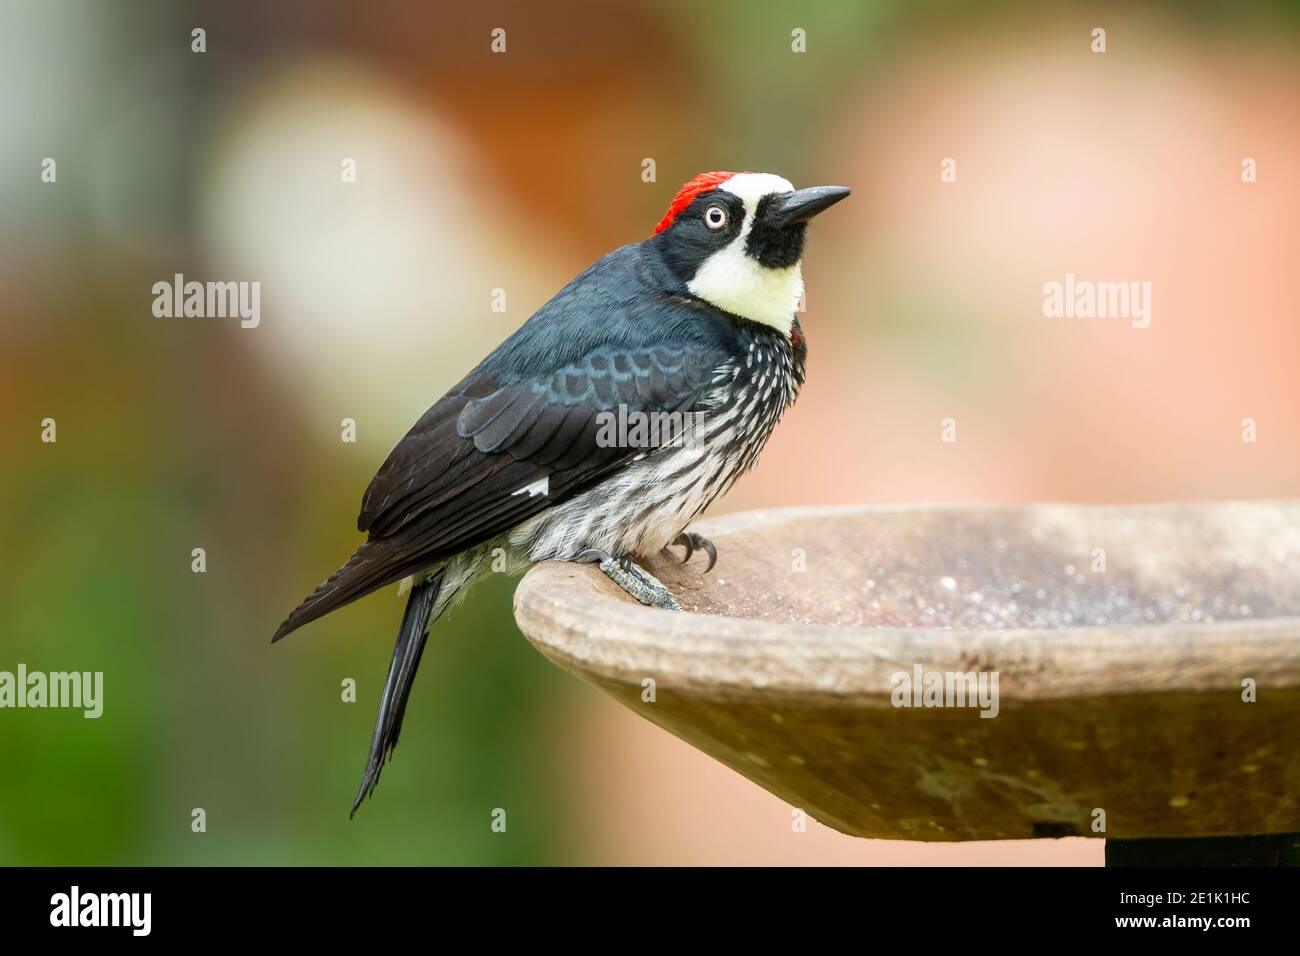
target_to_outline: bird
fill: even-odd
[[[647,239],[611,251],[567,284],[419,418],[392,450],[364,492],[356,529],[367,536],[352,556],[297,606],[277,629],[271,642],[380,588],[395,584],[408,597],[383,689],[363,775],[349,816],[371,795],[399,737],[406,706],[431,626],[480,578],[497,570],[518,571],[537,561],[554,560],[593,564],[638,602],[670,611],[682,610],[671,591],[643,567],[646,560],[677,545],[689,561],[698,551],[708,555],[707,574],[718,560],[717,547],[687,526],[749,470],[805,380],[807,345],[798,316],[804,288],[801,265],[809,220],[851,194],[843,185],[797,188],[776,174],[715,171],[694,176],[680,188]],[[663,428],[642,428],[647,419],[666,422]]]

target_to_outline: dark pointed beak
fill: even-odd
[[[787,195],[770,214],[774,224],[782,227],[804,222],[850,195],[851,190],[847,187],[839,186],[821,186],[801,189]]]

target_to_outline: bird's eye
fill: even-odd
[[[715,204],[708,207],[704,214],[704,221],[707,227],[712,230],[720,230],[726,225],[727,219],[727,212],[723,207]]]

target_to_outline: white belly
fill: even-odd
[[[707,445],[665,450],[629,465],[597,487],[532,518],[510,533],[511,546],[527,555],[528,561],[570,560],[586,548],[596,548],[612,554],[650,556],[673,542],[691,521],[722,491],[728,476],[719,469],[720,459],[710,455]]]

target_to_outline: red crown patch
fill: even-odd
[[[713,171],[699,174],[684,184],[678,191],[665,214],[653,231],[654,236],[670,227],[680,213],[689,206],[700,194],[713,190],[737,174],[729,171]]]

